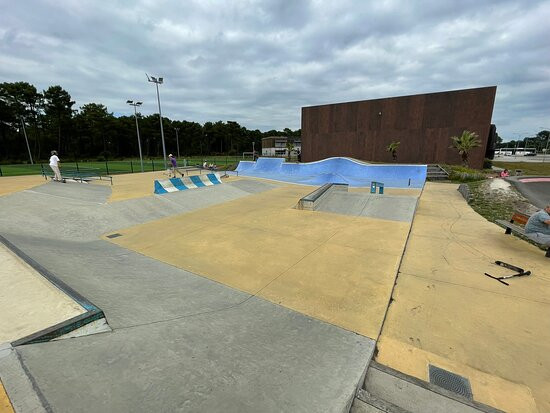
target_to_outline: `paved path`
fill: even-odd
[[[549,261],[542,250],[514,236],[505,236],[502,228],[489,222],[472,210],[452,184],[427,183],[420,200],[390,308],[378,346],[377,361],[406,373],[427,381],[427,365],[431,363],[469,378],[475,399],[509,412],[550,412],[550,276]],[[484,276],[484,272],[496,275],[510,274],[510,271],[492,264],[497,259],[532,271],[532,276],[510,279],[508,287]]]
[[[350,403],[374,349],[373,340],[189,272],[99,239],[100,234],[167,216],[196,210],[276,188],[269,183],[243,184],[233,183],[163,197],[151,197],[108,203],[110,188],[99,185],[63,184],[49,183],[37,188],[1,197],[0,233],[30,256],[102,309],[114,331],[83,337],[17,347],[17,352],[40,393],[42,402],[55,412],[156,411],[218,411],[229,412],[258,411],[344,411]],[[9,393],[9,379],[0,373]]]

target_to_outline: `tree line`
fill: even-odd
[[[51,86],[41,92],[33,85],[26,82],[0,83],[0,161],[14,163],[29,160],[29,151],[35,161],[47,159],[54,148],[66,159],[82,160],[131,158],[139,156],[134,115],[115,117],[104,104],[96,103],[86,103],[78,109],[74,108],[75,103],[68,92],[58,85]],[[250,130],[234,121],[221,121],[201,123],[183,120],[173,120],[163,116],[163,126],[167,151],[176,153],[176,128],[179,138],[180,156],[212,155],[221,154],[235,155],[247,151],[252,151],[253,141],[257,151],[261,151],[261,138],[269,136],[286,136],[299,139],[301,130],[293,130],[286,128],[282,131],[271,130],[266,132],[258,130]],[[158,114],[144,115],[137,113],[143,156],[147,158],[162,157],[162,148],[159,118]]]
[[[497,140],[496,149],[507,148],[533,148],[537,150],[537,152],[543,152],[548,146],[549,152],[550,150],[549,142],[550,138],[550,131],[546,130],[540,130],[536,135],[529,137],[524,137],[523,139],[513,140],[503,142],[501,138],[499,142]]]

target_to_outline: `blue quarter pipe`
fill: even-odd
[[[241,161],[237,168],[239,175],[257,177],[306,185],[321,185],[327,183],[341,183],[356,187],[369,187],[373,181],[384,183],[385,187],[409,188],[421,188],[426,180],[427,165],[403,165],[369,164],[347,158],[336,157],[309,163],[287,163],[281,158],[259,158],[256,162],[250,161]]]

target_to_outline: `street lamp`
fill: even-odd
[[[30,148],[26,131],[25,124],[22,117],[20,119],[27,147],[29,155],[31,165],[34,164]]]
[[[163,83],[163,78],[161,77],[156,78],[156,77],[151,76],[151,77],[146,73],[147,78],[149,82],[155,83],[156,87],[159,112],[160,123],[161,137],[161,138],[163,150],[164,164],[165,171],[167,168],[167,161],[165,143],[163,128],[162,116],[161,111],[160,98],[158,85]]]
[[[127,102],[126,103],[134,107],[134,111],[135,117],[137,136],[139,152],[141,167],[141,172],[144,172],[144,167],[143,162],[141,145],[140,138],[138,122],[137,113],[137,107],[142,105],[142,102],[135,102],[131,100],[127,100]]]
[[[179,138],[178,131],[179,133],[179,128],[175,127],[174,129],[176,133],[176,138],[177,150],[177,154],[178,160],[180,157],[179,142]]]
[[[550,141],[550,135],[547,136],[547,141],[546,148],[544,150],[543,162],[545,162],[547,151],[548,153],[548,145]],[[550,128],[540,126],[541,129],[546,131],[549,130],[550,130]]]

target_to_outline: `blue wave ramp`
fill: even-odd
[[[236,169],[241,176],[250,176],[305,185],[322,185],[328,183],[336,183],[347,184],[353,187],[369,187],[373,181],[383,183],[385,187],[404,188],[422,188],[426,180],[427,165],[406,165],[370,164],[343,157],[336,157],[308,163],[287,163],[281,158],[260,158],[256,161],[241,161]]]

